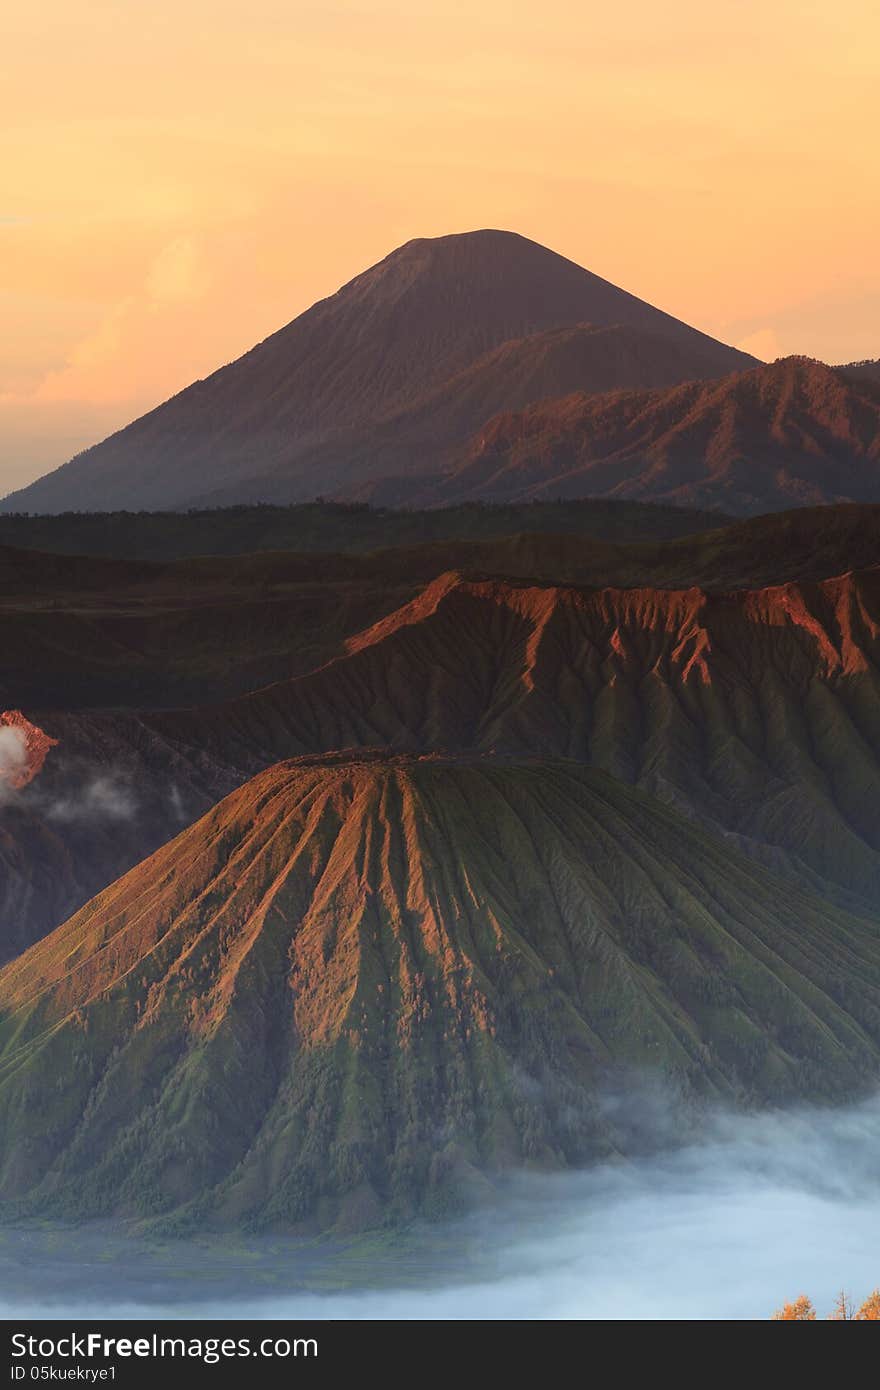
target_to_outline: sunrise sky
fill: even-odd
[[[346,0],[311,5],[285,0],[52,0],[29,7],[4,4],[0,143],[0,493],[22,484],[239,353],[408,238],[490,226],[518,230],[726,341],[770,358],[796,350],[834,361],[880,356],[880,168],[876,115],[880,82],[880,9],[875,0],[666,0],[597,5],[590,0],[411,0],[410,4]]]

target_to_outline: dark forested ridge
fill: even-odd
[[[667,540],[720,526],[729,520],[723,513],[647,504],[584,499],[508,505],[474,503],[423,510],[371,506],[367,503],[313,502],[287,506],[233,506],[184,511],[67,512],[57,515],[0,512],[0,545],[62,554],[100,556],[129,560],[166,561],[199,556],[228,556],[267,551],[360,553],[381,549],[446,541],[491,540],[519,533],[552,532],[626,543]]]

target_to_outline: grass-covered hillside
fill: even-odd
[[[0,973],[0,1191],[10,1210],[156,1215],[339,1230],[454,1209],[512,1166],[559,1168],[630,1149],[635,1141],[606,1101],[633,1073],[684,1099],[744,1104],[855,1095],[880,1071],[880,936],[874,923],[789,887],[671,811],[600,773],[569,762],[341,756],[281,764],[258,776]]]

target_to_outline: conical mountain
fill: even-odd
[[[576,389],[652,385],[720,374],[753,364],[753,359],[711,339],[534,242],[509,232],[489,231],[411,241],[247,353],[41,480],[4,500],[4,510],[46,511],[185,507],[199,502],[290,501],[357,487],[372,478],[412,469],[431,472],[494,411],[522,406],[540,396]],[[580,337],[548,345],[544,333],[579,325],[623,331],[586,346]],[[493,356],[503,344],[518,340],[516,369]],[[449,409],[449,383],[454,381],[458,407]]]
[[[280,763],[249,782],[0,973],[0,1193],[5,1200],[67,1213],[163,1214],[325,1229],[361,1226],[450,1209],[512,1166],[562,1168],[632,1147],[609,1101],[624,1077],[655,1088],[664,1101],[745,1103],[854,1095],[880,1075],[880,938],[875,924],[787,886],[675,814],[599,772],[566,762],[397,758],[365,753]]]

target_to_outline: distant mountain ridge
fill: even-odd
[[[590,496],[720,508],[745,516],[797,506],[880,500],[880,381],[869,370],[832,368],[808,358],[791,357],[710,382],[691,382],[662,389],[572,395],[536,403],[519,412],[503,414],[484,424],[458,468],[420,489],[418,480],[409,479],[397,497],[414,505],[459,503],[477,498],[509,503],[539,499]]]
[[[174,508],[242,501],[296,501],[355,488],[369,479],[400,472],[437,472],[491,413],[575,389],[662,385],[695,378],[708,378],[753,365],[754,359],[695,330],[554,253],[512,232],[486,231],[411,241],[238,359],[0,504],[3,510],[57,511],[126,508]]]

